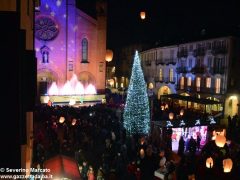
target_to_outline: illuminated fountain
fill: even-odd
[[[47,104],[49,101],[55,104],[61,104],[63,103],[68,104],[71,106],[73,106],[79,102],[83,105],[86,104],[100,102],[104,99],[105,99],[105,94],[97,94],[95,86],[93,84],[89,84],[85,86],[78,80],[76,75],[74,74],[70,80],[66,82],[63,86],[58,86],[56,82],[53,82],[48,90],[46,95],[41,96],[40,99],[41,103]]]
[[[48,90],[48,95],[52,96],[53,95],[91,95],[96,94],[96,90],[94,86],[91,84],[90,84],[84,88],[83,84],[79,81],[78,80],[76,75],[74,74],[70,80],[71,81],[67,81],[62,87],[58,87],[56,83],[57,82],[53,82]]]

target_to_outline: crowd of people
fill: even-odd
[[[82,180],[120,179],[149,180],[154,179],[154,172],[159,169],[164,173],[165,178],[182,180],[195,177],[207,177],[204,170],[206,158],[215,146],[208,142],[203,148],[201,153],[196,154],[196,150],[200,150],[199,140],[190,139],[188,143],[184,142],[183,138],[180,138],[178,151],[176,156],[171,150],[170,144],[171,133],[166,130],[167,135],[161,134],[162,132],[151,131],[149,135],[143,137],[139,135],[128,136],[126,131],[122,125],[122,116],[120,107],[108,106],[105,104],[97,104],[93,106],[84,107],[56,106],[41,105],[36,108],[34,128],[34,147],[33,162],[43,167],[45,160],[60,154],[74,158],[78,164]],[[234,152],[228,152],[238,160],[239,152]],[[62,121],[60,121],[60,117],[64,117]],[[215,153],[216,157],[221,155]]]

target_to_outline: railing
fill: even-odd
[[[228,51],[226,46],[217,46],[212,48],[212,53],[215,54],[226,54]]]
[[[188,51],[186,50],[181,50],[177,52],[177,57],[179,58],[183,57],[187,57],[188,53]]]
[[[171,65],[169,64],[175,65],[177,63],[177,59],[171,58],[170,59],[166,59],[164,60],[166,64],[167,65]]]
[[[174,84],[176,82],[176,78],[175,77],[169,78],[171,77],[165,77],[159,78],[161,77],[156,77],[154,78],[155,82],[157,82],[164,83],[162,82],[166,83],[170,83]]]
[[[191,72],[194,74],[201,74],[205,73],[205,68],[203,67],[195,66],[195,67],[191,69]]]
[[[208,88],[204,87],[188,86],[184,85],[182,89],[181,87],[182,86],[178,84],[176,87],[177,90],[184,90],[191,93],[197,92],[200,93],[215,94],[224,94],[225,92],[223,88],[215,89],[217,88]]]
[[[224,74],[225,73],[225,69],[227,68],[223,67],[220,67],[222,68],[210,68],[209,72],[212,74]]]
[[[146,60],[145,62],[144,60],[145,66],[151,66],[151,61],[150,60]]]
[[[198,48],[194,50],[194,55],[197,56],[204,56],[205,54],[205,48]]]
[[[176,70],[177,73],[188,73],[188,68],[186,67],[177,67]]]
[[[156,65],[162,64],[161,65],[165,64],[164,60],[162,59],[156,59],[155,61]]]

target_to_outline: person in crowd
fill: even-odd
[[[182,135],[179,141],[178,154],[180,156],[182,156],[184,153],[185,146],[185,142],[183,137]]]

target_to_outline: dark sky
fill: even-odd
[[[237,3],[237,0],[178,0],[108,0],[108,18],[107,41],[107,48],[113,48],[120,47],[134,43],[142,43],[146,42],[151,43],[165,44],[178,43],[195,40],[202,38],[215,37],[234,34],[240,35],[240,7]],[[94,5],[94,0],[77,0],[79,5],[85,8],[85,10],[91,13],[92,9],[89,7]],[[141,21],[139,14],[142,9],[146,12],[146,19]],[[205,36],[201,35],[202,29],[205,29]]]

